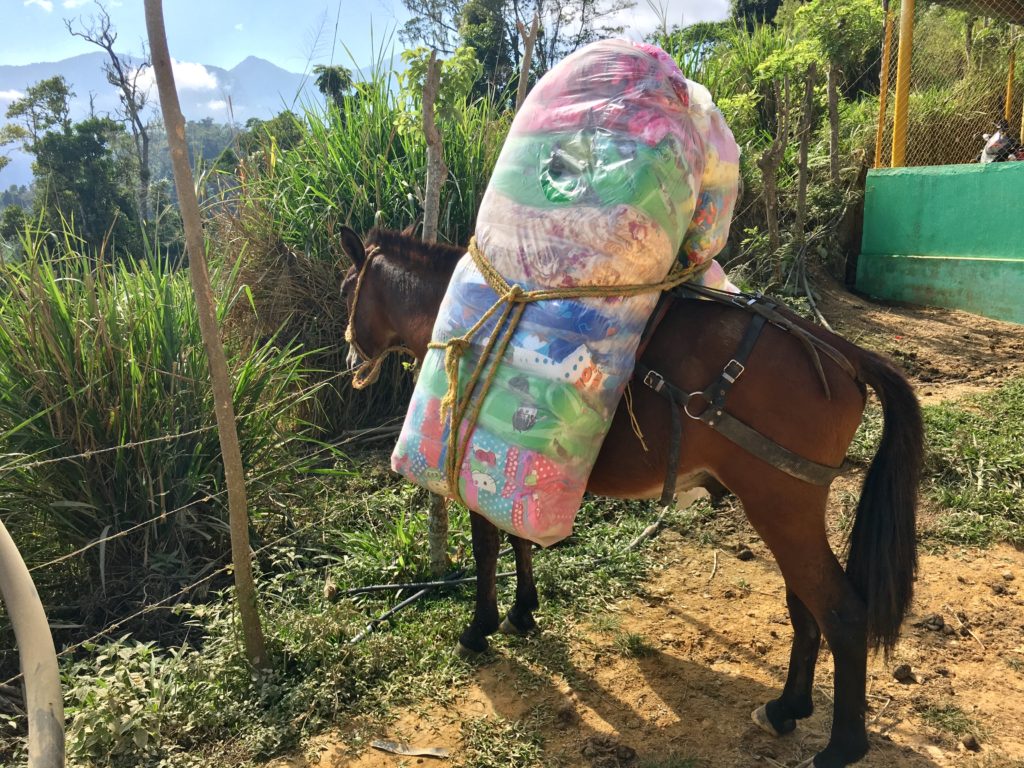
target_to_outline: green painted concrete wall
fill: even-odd
[[[926,305],[949,307],[1024,324],[1024,163],[1002,163],[872,170],[867,176],[862,251],[858,261],[857,288],[872,296]]]

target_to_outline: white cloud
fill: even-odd
[[[24,5],[27,6],[37,5],[38,6],[48,13],[53,11],[53,0],[24,0]]]
[[[234,25],[235,30],[240,32],[244,30],[244,24],[240,22]]]
[[[209,101],[206,105],[208,109],[215,111],[223,111],[227,109],[228,104],[226,100],[218,99]]]
[[[0,91],[0,101],[12,101],[23,98],[25,94],[17,90],[10,89],[12,90],[4,90]]]
[[[64,8],[71,9],[77,8],[88,4],[91,0],[63,0],[62,4]]]
[[[725,0],[645,0],[630,8],[619,12],[608,19],[607,23],[622,26],[624,36],[638,41],[662,26],[663,21],[670,28],[677,25],[685,26],[702,21],[718,21],[727,18],[729,14],[729,3]]]
[[[203,64],[172,60],[172,65],[176,87],[180,90],[212,91],[218,89],[218,82],[215,75],[208,70]],[[152,67],[147,67],[139,77],[139,85],[148,90],[153,88],[155,84],[155,76]]]

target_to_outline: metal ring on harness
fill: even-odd
[[[693,391],[688,394],[683,405],[683,411],[688,417],[694,420],[700,420],[707,408],[711,406],[711,402],[702,391]],[[704,398],[706,404],[699,414],[694,414],[689,411],[690,402],[695,396]]]

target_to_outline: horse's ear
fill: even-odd
[[[419,226],[419,220],[415,220],[404,228],[401,232],[401,234],[407,237],[414,237]]]
[[[340,233],[341,239],[341,244],[344,251],[349,257],[356,268],[361,269],[365,260],[365,250],[361,239],[355,231],[346,226],[342,226]]]

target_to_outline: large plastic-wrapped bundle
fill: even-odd
[[[659,283],[679,256],[693,264],[710,261],[725,244],[737,189],[738,147],[705,88],[685,79],[671,59],[657,47],[606,40],[586,47],[564,60],[540,80],[516,116],[481,205],[475,230],[479,252],[508,283],[529,290]],[[426,355],[392,462],[395,471],[438,494],[457,497],[503,529],[546,546],[568,536],[594,462],[632,369],[639,337],[658,297],[655,291],[636,296],[544,300],[527,304],[506,348],[488,341],[502,336],[500,311],[479,322],[500,299],[468,255],[457,267],[437,317],[432,340],[443,344],[477,327],[458,358],[458,392],[450,396],[445,350],[433,347]],[[449,441],[453,410],[447,406],[469,389],[484,400],[465,409],[473,416],[457,424],[458,441]],[[720,267],[713,263],[699,278],[707,285],[731,287]],[[503,358],[483,366],[484,375],[472,380],[483,353]],[[450,443],[456,446],[458,462],[446,460]],[[458,489],[448,486],[457,470]]]

